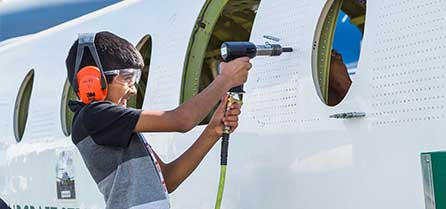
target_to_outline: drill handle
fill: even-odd
[[[224,62],[229,62],[235,59],[242,57],[248,57],[252,59],[256,56],[257,49],[255,44],[248,42],[239,41],[237,42],[226,42],[222,43],[221,48],[221,56]],[[243,89],[243,85],[239,86],[237,86],[230,89],[229,92],[238,93],[245,93]]]
[[[241,86],[236,86],[231,88],[229,91],[229,92],[238,93],[245,93],[245,91],[243,89],[243,85],[239,85]],[[224,62],[229,62],[235,59],[237,58],[235,58],[233,59],[225,59]],[[218,68],[218,73],[220,73],[220,68]],[[218,66],[220,66],[219,64]]]

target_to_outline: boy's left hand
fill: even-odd
[[[231,105],[229,110],[226,113],[226,117],[225,114],[225,105],[228,99],[226,95],[225,95],[215,112],[211,120],[210,121],[208,126],[219,137],[221,137],[223,133],[223,130],[225,125],[230,127],[230,133],[232,133],[238,126],[238,122],[239,118],[238,117],[241,113],[241,105],[237,103]]]

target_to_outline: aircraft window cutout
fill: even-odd
[[[144,61],[144,65],[141,76],[140,82],[136,85],[137,91],[137,95],[130,97],[130,98],[127,104],[130,107],[140,109],[142,108],[145,95],[146,88],[148,77],[151,57],[152,49],[152,40],[150,35],[145,35],[139,42],[136,47],[142,55]],[[72,122],[74,114],[68,107],[68,103],[71,99],[74,101],[78,99],[67,78],[64,86],[62,95],[61,110],[61,122],[62,130],[65,136],[70,136],[72,129]]]
[[[261,0],[230,0],[226,1],[214,0],[207,0],[202,8],[195,24],[193,30],[189,43],[184,66],[182,82],[180,103],[183,103],[206,88],[217,76],[217,69],[218,65],[222,60],[220,56],[220,48],[222,43],[226,41],[249,41],[250,36],[256,13]],[[202,125],[208,123],[213,113],[213,111],[199,124]]]
[[[70,100],[75,101],[78,99],[73,89],[70,84],[70,82],[66,79],[63,90],[61,106],[61,120],[62,130],[65,136],[69,136],[71,135],[72,127],[72,121],[74,114],[68,107],[68,103]]]
[[[142,56],[144,61],[144,66],[142,70],[140,82],[136,85],[137,91],[137,95],[135,96],[130,97],[130,98],[127,104],[128,106],[133,108],[140,109],[142,108],[145,96],[147,84],[150,68],[151,57],[152,51],[152,39],[150,35],[145,35],[138,43],[136,46],[137,50],[138,49]]]
[[[358,62],[360,57],[361,44],[364,32],[366,9],[366,0],[328,0],[324,7],[318,22],[314,37],[312,59],[312,64],[313,78],[318,95],[322,101],[329,106],[336,106],[343,100],[349,89],[352,83],[352,76],[356,74]]]
[[[17,142],[21,142],[26,126],[26,121],[27,123],[29,109],[30,99],[32,92],[33,85],[34,79],[34,69],[31,69],[27,74],[24,79],[19,89],[16,100],[15,104],[14,115],[14,134]]]

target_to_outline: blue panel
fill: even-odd
[[[342,11],[341,11],[338,18],[333,45],[333,49],[337,50],[342,55],[344,63],[348,66],[353,65],[355,66],[349,68],[355,68],[357,67],[353,64],[358,62],[360,53],[360,47],[362,39],[362,34],[360,30],[359,30],[357,26],[350,23],[350,18]]]

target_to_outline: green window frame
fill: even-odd
[[[24,79],[19,89],[16,99],[14,113],[14,134],[17,142],[21,142],[25,131],[28,117],[31,96],[33,87],[34,79],[34,69],[31,69],[27,74]]]
[[[143,107],[144,98],[145,98],[148,79],[149,75],[151,59],[152,51],[152,37],[149,35],[145,35],[138,43],[136,46],[137,50],[138,49],[142,56],[144,61],[144,68],[143,66],[140,82],[136,85],[137,91],[137,95],[130,98],[128,102],[128,106],[133,108],[140,109]]]
[[[60,113],[61,115],[61,124],[62,130],[65,136],[69,136],[71,135],[72,127],[72,122],[74,115],[74,113],[70,110],[68,106],[68,102],[69,100],[73,100],[74,101],[78,99],[74,91],[69,82],[68,78],[66,78],[64,86],[62,96]]]

